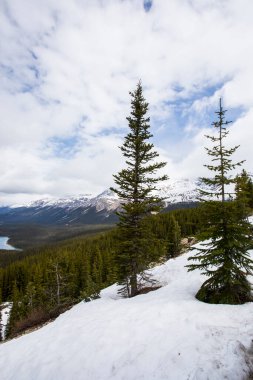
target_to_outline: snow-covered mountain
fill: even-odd
[[[0,208],[0,223],[9,222],[15,223],[26,222],[51,224],[96,223],[111,223],[117,221],[114,212],[120,205],[120,201],[115,193],[108,189],[97,196],[87,195],[82,195],[75,197],[69,197],[57,199],[42,199],[22,206],[14,207],[15,206]],[[164,198],[166,207],[177,204],[188,204],[196,201],[197,195],[197,186],[195,181],[191,181],[187,179],[182,179],[178,180],[170,180],[165,184],[162,185],[159,191],[159,195]]]
[[[57,199],[51,198],[46,198],[32,202],[23,207],[29,207],[40,208],[47,207],[64,208],[67,210],[72,210],[77,209],[81,207],[82,208],[95,207],[97,211],[106,210],[110,211],[116,209],[119,205],[119,201],[117,196],[112,191],[108,189],[103,192],[97,196],[87,195],[82,195],[74,197],[73,196],[69,197],[61,198]]]
[[[196,202],[197,200],[197,181],[193,181],[188,179],[180,179],[174,180],[176,179],[172,180],[169,180],[166,184],[161,187],[159,193],[161,197],[165,198],[165,201],[167,205],[171,204],[180,203],[185,203]]]
[[[75,209],[81,207],[95,207],[97,211],[105,210],[109,211],[114,210],[120,206],[120,202],[117,196],[114,192],[108,189],[96,196],[88,195],[82,195],[75,197],[69,197],[57,199],[44,199],[36,201],[25,206],[30,207],[60,207],[68,209]],[[170,204],[190,202],[195,202],[197,197],[197,185],[195,181],[191,181],[188,179],[169,180],[165,185],[162,185],[158,192],[160,196],[164,198],[167,205]]]
[[[119,299],[116,284],[103,290],[101,299],[86,303],[82,302],[60,316],[53,322],[36,331],[0,345],[0,366],[1,380],[67,380],[71,379],[80,380],[218,380],[224,379],[235,380],[251,379],[253,366],[253,348],[252,343],[253,327],[252,323],[253,303],[247,303],[243,305],[212,305],[200,302],[195,298],[195,294],[205,279],[198,271],[187,272],[186,266],[188,253],[152,269],[153,278],[163,287],[155,291],[129,299]]]

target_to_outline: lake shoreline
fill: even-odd
[[[10,239],[9,237],[4,236],[0,236],[0,249],[3,250],[20,250],[16,248],[8,243]]]

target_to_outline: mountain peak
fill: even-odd
[[[72,196],[60,198],[44,198],[21,207],[2,208],[0,215],[0,222],[23,222],[49,224],[67,224],[80,223],[91,224],[95,223],[99,224],[104,222],[109,223],[115,222],[116,218],[113,213],[120,205],[120,201],[116,193],[108,188],[96,196],[88,194],[80,194],[77,196]],[[184,178],[182,179],[174,179],[166,181],[157,192],[164,200],[166,207],[179,203],[187,203],[196,202],[197,198],[197,182]]]

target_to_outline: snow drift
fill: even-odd
[[[117,295],[117,287],[114,285],[102,291],[101,299],[87,303],[82,302],[41,329],[0,345],[0,366],[1,380],[158,380],[216,380],[227,379],[231,380],[246,379],[252,367],[252,344],[253,326],[252,322],[253,304],[236,305],[210,305],[195,300],[195,294],[204,280],[203,276],[196,271],[188,273],[186,267],[188,253],[153,269],[153,275],[163,286],[158,290],[130,299],[120,299]]]

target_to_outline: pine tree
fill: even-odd
[[[175,217],[172,213],[163,213],[158,215],[147,218],[147,223],[149,223],[151,228],[152,233],[156,236],[157,240],[156,245],[159,250],[160,256],[164,255],[164,258],[168,259],[174,257],[175,257],[179,254],[181,247],[181,229]]]
[[[248,203],[251,210],[253,209],[253,182],[251,178],[250,177],[248,183],[247,187],[248,191],[248,195],[249,203]]]
[[[148,109],[148,105],[143,96],[141,83],[139,82],[135,91],[130,93],[132,98],[131,103],[131,114],[127,119],[130,131],[125,138],[123,144],[120,148],[126,160],[127,167],[114,176],[115,183],[119,188],[110,188],[118,195],[121,200],[121,206],[122,210],[118,213],[119,219],[118,228],[119,242],[117,259],[119,271],[118,276],[119,280],[119,284],[123,285],[121,292],[129,297],[136,296],[140,283],[139,278],[141,278],[145,269],[152,260],[154,251],[152,248],[154,240],[146,224],[142,223],[144,218],[149,215],[153,211],[159,211],[161,207],[161,199],[154,194],[157,182],[167,179],[167,176],[155,176],[158,169],[162,168],[167,164],[164,162],[156,162],[155,159],[159,156],[157,152],[153,150],[154,145],[148,141],[153,135],[149,132],[150,124],[149,126],[150,118],[146,116]]]
[[[180,227],[178,223],[173,215],[171,215],[171,216],[168,220],[168,226],[167,237],[168,241],[167,258],[171,258],[175,257],[179,254],[181,246],[180,247],[181,239],[181,231]]]
[[[247,252],[252,238],[252,232],[251,227],[247,220],[245,213],[240,212],[240,203],[231,199],[234,191],[229,188],[235,184],[235,179],[231,175],[231,171],[242,164],[243,162],[233,163],[231,157],[233,153],[237,150],[238,146],[228,149],[224,146],[224,140],[228,134],[227,126],[229,122],[225,121],[225,112],[220,99],[219,109],[216,113],[218,116],[218,120],[212,124],[217,132],[216,136],[206,136],[213,144],[213,148],[206,148],[208,154],[212,160],[211,165],[204,165],[212,172],[214,172],[214,176],[210,178],[201,178],[201,182],[205,185],[205,190],[200,190],[203,204],[202,208],[205,215],[206,224],[204,229],[203,238],[211,240],[207,243],[203,244],[203,248],[199,248],[197,254],[188,259],[198,263],[188,265],[189,271],[197,269],[201,269],[205,275],[209,277],[202,285],[196,296],[199,300],[210,303],[240,304],[251,300],[250,285],[247,279],[247,275],[252,274],[253,264]]]
[[[29,282],[26,288],[25,297],[24,295],[24,300],[23,300],[26,306],[26,309],[27,313],[34,308],[35,299],[36,295],[36,288],[34,283],[33,282]]]
[[[247,214],[249,214],[253,206],[253,186],[252,181],[248,173],[243,169],[242,173],[241,174],[236,176],[236,186],[235,184],[236,199],[241,205],[241,210]]]
[[[26,311],[23,304],[22,303],[22,296],[17,286],[16,282],[13,283],[12,294],[12,307],[10,313],[9,319],[7,324],[5,336],[8,338],[12,333],[14,329],[16,323],[24,316]]]

